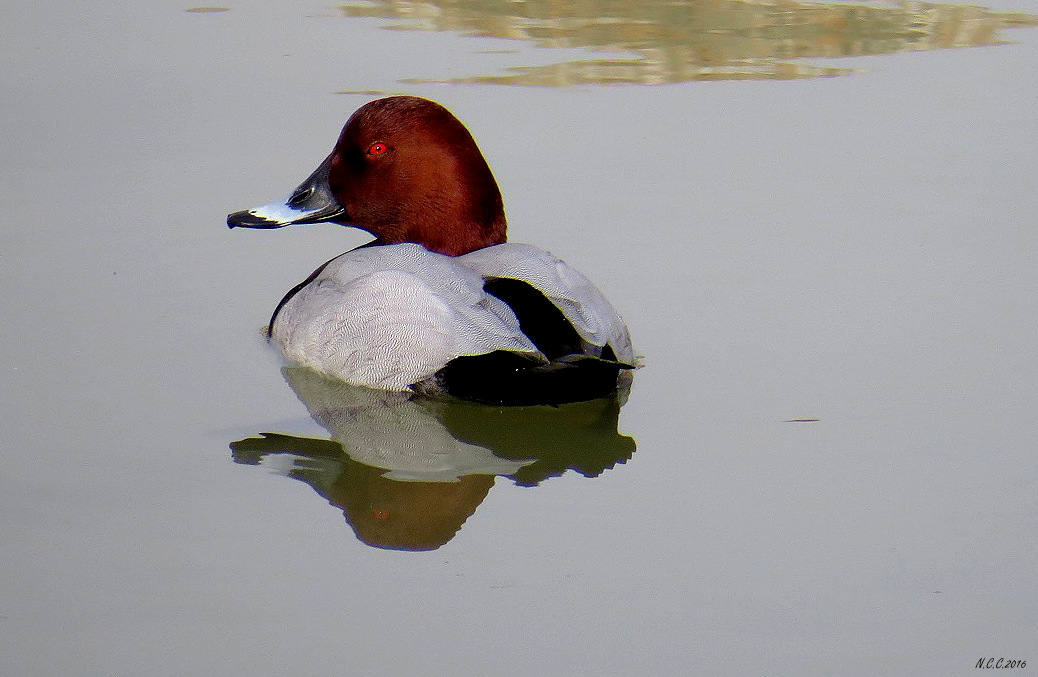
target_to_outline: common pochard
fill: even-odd
[[[599,290],[580,273],[551,254],[530,245],[506,242],[506,223],[500,191],[490,169],[467,129],[443,106],[420,97],[398,96],[377,100],[360,108],[347,121],[332,152],[287,200],[228,215],[229,227],[278,228],[288,225],[331,222],[366,230],[377,239],[328,261],[288,293],[275,308],[267,333],[290,361],[354,384],[377,389],[437,394],[499,404],[553,404],[607,397],[636,361],[626,325]]]

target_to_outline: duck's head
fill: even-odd
[[[374,235],[380,244],[418,243],[433,251],[454,256],[506,241],[506,226],[501,195],[494,177],[468,130],[448,110],[436,103],[418,97],[402,96],[379,99],[360,108],[348,119],[330,156],[286,200],[228,215],[228,227],[277,228],[289,225],[331,222],[360,228]]]

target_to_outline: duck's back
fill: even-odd
[[[416,243],[355,249],[328,262],[317,275],[284,302],[272,322],[271,336],[290,360],[358,385],[398,391],[426,378],[458,356],[481,354],[500,350],[536,356],[537,348],[520,332],[514,315],[505,303],[483,292],[483,277],[446,256],[429,252]]]
[[[556,336],[545,337],[549,329],[530,330],[542,316],[562,314],[557,324],[573,335],[572,348],[560,351],[631,362],[633,354],[625,325],[601,294],[584,276],[548,253],[531,246],[508,243],[453,258],[432,252],[416,244],[363,247],[334,258],[283,301],[271,323],[271,336],[290,360],[355,384],[387,390],[402,390],[431,378],[456,358],[505,353],[517,355],[534,363],[546,364],[555,358]],[[545,307],[527,304],[529,298],[538,299]]]
[[[578,271],[550,253],[531,245],[511,242],[481,249],[462,256],[458,260],[485,278],[518,280],[524,282],[542,294],[562,313],[579,335],[586,353],[598,357],[608,345],[617,360],[631,364],[635,358],[627,327],[616,311],[597,287]]]

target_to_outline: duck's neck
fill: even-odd
[[[486,224],[470,224],[465,227],[458,227],[456,223],[444,228],[442,224],[432,224],[432,228],[423,228],[417,232],[408,231],[400,242],[415,242],[422,245],[428,250],[450,256],[460,256],[476,250],[506,242],[506,224],[502,214],[500,219]]]
[[[507,228],[500,195],[496,190],[480,201],[471,200],[445,205],[430,201],[415,206],[410,214],[403,214],[401,219],[394,223],[381,224],[368,230],[377,237],[380,244],[397,244],[410,242],[420,244],[430,251],[450,256],[459,256],[473,251],[506,242]]]

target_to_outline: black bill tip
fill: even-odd
[[[227,226],[230,228],[240,227],[266,229],[279,228],[286,225],[284,221],[273,220],[257,214],[251,210],[242,210],[228,215],[227,220]]]

